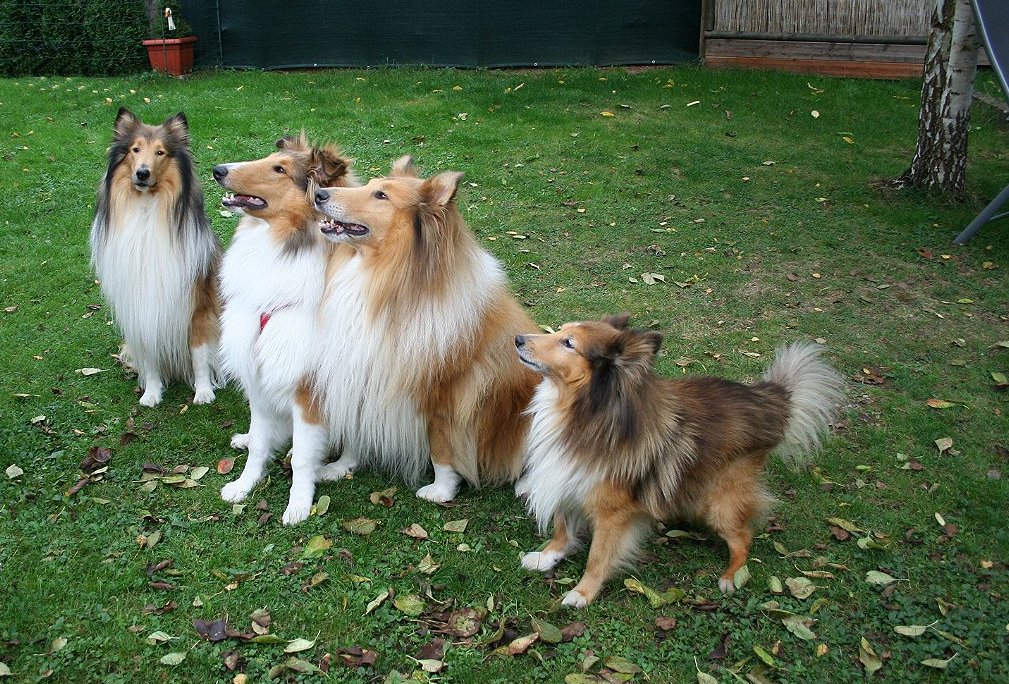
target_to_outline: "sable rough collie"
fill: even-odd
[[[299,382],[308,371],[310,359],[319,343],[315,317],[324,289],[327,253],[332,248],[321,238],[311,196],[317,185],[352,185],[358,183],[349,170],[350,163],[335,147],[311,145],[302,133],[299,137],[278,140],[278,151],[260,160],[217,165],[213,170],[214,179],[231,192],[222,199],[223,205],[244,215],[224,256],[221,272],[223,306],[221,352],[223,369],[240,384],[250,403],[250,432],[233,436],[231,446],[249,451],[246,466],[238,479],[222,487],[222,498],[232,502],[242,501],[259,482],[272,455],[292,439],[292,409]],[[304,519],[309,510],[297,495],[305,473],[295,460],[291,501],[282,519],[287,525]]]
[[[434,482],[420,488],[416,496],[439,503],[453,499],[463,478],[471,484],[514,481],[521,472],[523,444],[530,418],[523,413],[540,378],[518,362],[513,347],[514,334],[538,329],[511,295],[502,266],[479,245],[454,203],[462,173],[443,172],[426,179],[419,177],[408,156],[395,161],[390,175],[358,188],[323,188],[315,193],[316,207],[329,218],[319,225],[327,241],[352,246],[350,258],[340,250],[332,255],[321,311],[318,362],[312,377],[313,396],[299,396],[296,417],[303,435],[312,439],[299,444],[296,426],[294,460],[316,469],[322,479],[341,478],[362,464],[376,465],[416,485],[433,464]],[[343,449],[340,460],[319,468],[327,442]]]
[[[221,248],[205,214],[202,190],[195,175],[185,114],[179,113],[158,126],[147,125],[127,109],[121,107],[115,121],[114,138],[108,153],[108,168],[98,188],[97,210],[90,234],[91,261],[124,342],[120,357],[124,364],[136,368],[143,391],[139,404],[152,407],[161,402],[164,382],[171,378],[186,378],[195,386],[194,404],[210,403],[215,397],[215,360],[219,328],[217,277]]]
[[[578,607],[591,603],[614,570],[631,560],[653,520],[687,519],[704,523],[725,540],[729,548],[729,564],[718,583],[722,592],[734,591],[734,574],[746,561],[752,540],[751,524],[765,513],[772,500],[761,481],[767,455],[773,451],[800,462],[818,449],[842,395],[842,380],[820,357],[816,346],[799,343],[780,349],[762,381],[750,386],[714,377],[690,376],[674,380],[657,377],[652,366],[662,340],[661,333],[627,328],[628,314],[597,321],[569,323],[552,335],[517,335],[515,344],[522,362],[543,376],[529,410],[533,417],[524,477],[528,491],[528,506],[543,532],[553,520],[554,537],[542,551],[525,554],[521,562],[526,569],[548,571],[578,547],[578,535],[589,525],[592,538],[585,575],[563,599],[563,604]]]

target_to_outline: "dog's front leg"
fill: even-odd
[[[415,494],[420,498],[438,503],[442,503],[453,500],[463,479],[455,468],[455,460],[460,450],[458,443],[460,437],[455,434],[451,419],[447,416],[441,415],[430,417],[428,431],[432,462],[436,481],[419,489]]]
[[[529,552],[523,555],[521,562],[522,567],[528,570],[548,572],[576,549],[578,545],[577,532],[577,525],[569,525],[568,516],[558,510],[553,516],[554,536],[542,551]]]
[[[588,498],[586,508],[593,530],[593,534],[585,573],[577,585],[563,597],[562,604],[574,607],[584,607],[594,600],[605,582],[617,568],[628,562],[635,556],[641,538],[647,530],[650,518],[638,505],[627,487],[605,483],[598,484]]]
[[[251,418],[247,444],[248,454],[245,467],[238,479],[225,485],[221,491],[222,499],[231,502],[241,502],[263,478],[266,466],[271,459],[275,451],[281,448],[291,440],[292,428],[290,416],[278,415],[270,409],[260,406],[261,402],[250,399]]]
[[[326,430],[322,423],[322,414],[315,396],[309,387],[304,384],[297,391],[293,408],[293,450],[291,463],[293,475],[288,506],[285,511],[282,520],[285,525],[294,525],[306,519],[310,513],[320,466],[325,459],[328,443],[328,438]]]

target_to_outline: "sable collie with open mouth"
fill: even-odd
[[[91,261],[124,342],[120,357],[124,364],[136,368],[143,391],[139,404],[152,407],[161,402],[165,380],[184,377],[195,386],[194,404],[210,403],[215,397],[215,360],[219,328],[217,277],[221,248],[205,214],[202,190],[194,172],[186,116],[181,112],[158,126],[147,125],[127,109],[121,107],[116,118],[106,173],[98,189],[97,209],[90,233]]]
[[[429,178],[420,178],[408,156],[394,162],[390,176],[374,179],[360,188],[322,188],[315,193],[316,207],[328,217],[319,226],[327,241],[352,246],[352,256],[334,252],[321,307],[318,361],[313,373],[314,398],[300,397],[296,415],[302,435],[315,435],[299,449],[296,430],[294,458],[318,464],[320,479],[339,479],[362,464],[375,465],[417,485],[433,463],[434,482],[420,488],[416,496],[439,503],[453,500],[463,479],[473,484],[514,481],[521,472],[523,443],[530,418],[523,414],[539,378],[520,363],[513,352],[514,335],[538,329],[513,298],[502,266],[480,246],[454,203],[462,173],[445,171]],[[321,467],[327,440],[342,450],[340,460]]]
[[[822,360],[816,346],[800,343],[781,348],[761,381],[749,386],[716,377],[688,376],[673,380],[656,376],[652,366],[662,340],[661,333],[627,328],[628,314],[596,321],[569,323],[552,335],[518,335],[514,341],[522,362],[543,376],[529,410],[532,418],[524,478],[528,491],[527,505],[543,532],[553,520],[554,537],[542,551],[525,554],[521,562],[526,569],[548,571],[577,548],[579,534],[590,528],[591,542],[586,570],[579,583],[563,597],[564,604],[580,608],[592,602],[611,573],[634,557],[641,539],[655,520],[685,519],[704,523],[728,543],[730,561],[718,584],[723,593],[734,591],[734,573],[745,564],[753,537],[751,525],[765,513],[772,500],[761,480],[767,457],[773,450],[801,464],[818,447],[843,396],[841,378]]]
[[[298,137],[288,137],[277,141],[278,151],[260,160],[217,165],[213,170],[214,179],[228,191],[221,204],[244,215],[222,260],[221,283],[223,305],[221,351],[223,369],[239,382],[250,403],[249,433],[233,435],[232,447],[249,450],[246,465],[239,478],[223,487],[221,497],[230,502],[242,501],[260,481],[273,454],[292,440],[292,409],[299,382],[306,373],[316,340],[315,317],[324,289],[327,254],[332,248],[320,234],[311,194],[318,185],[353,185],[358,183],[349,170],[350,163],[335,147],[312,145],[303,133]],[[289,524],[302,520],[308,513],[295,495],[305,474],[296,460],[291,500],[282,522]]]

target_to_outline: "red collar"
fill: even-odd
[[[269,321],[271,317],[271,313],[261,313],[259,321],[260,325],[260,332],[262,333],[266,325]]]

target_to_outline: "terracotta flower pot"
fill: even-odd
[[[192,71],[194,51],[194,44],[197,40],[197,36],[187,36],[179,38],[157,39],[147,39],[142,42],[147,49],[150,64],[154,70],[164,72],[179,77]]]

